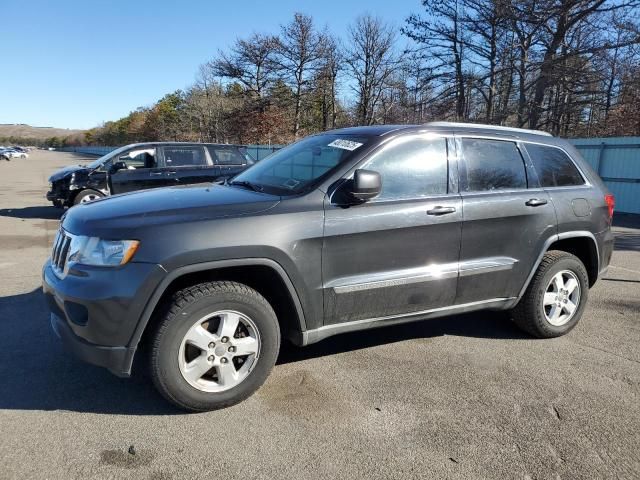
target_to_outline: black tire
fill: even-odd
[[[83,203],[87,201],[86,199],[92,197],[90,196],[95,196],[100,198],[104,197],[104,194],[95,190],[90,189],[87,189],[80,191],[75,197],[73,201],[73,205],[77,205],[81,203]],[[85,199],[84,201],[82,200]]]
[[[549,251],[544,256],[527,289],[517,305],[512,311],[512,317],[517,326],[534,337],[543,338],[551,338],[561,336],[567,333],[577,325],[583,313],[588,300],[589,284],[588,275],[583,264],[575,255],[562,251]],[[580,289],[580,298],[575,312],[568,322],[557,326],[550,323],[546,318],[543,306],[543,297],[549,284],[555,275],[563,270],[567,270],[574,273],[578,280]]]
[[[253,289],[243,284],[225,281],[218,281],[199,284],[176,292],[160,317],[151,341],[149,354],[150,366],[150,374],[157,389],[167,400],[181,408],[190,411],[208,411],[227,407],[243,401],[254,393],[265,382],[277,359],[280,346],[280,330],[276,316],[271,306],[263,296]],[[233,310],[249,317],[258,329],[260,338],[260,353],[251,370],[240,383],[228,390],[217,392],[207,392],[200,390],[188,383],[180,370],[178,360],[181,343],[190,328],[200,319],[210,314],[222,310]]]

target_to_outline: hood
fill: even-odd
[[[95,236],[103,238],[121,238],[124,229],[136,238],[136,233],[148,226],[210,220],[220,218],[255,214],[271,208],[279,203],[280,197],[224,185],[198,185],[160,188],[107,197],[90,203],[78,205],[68,210],[63,219],[63,227],[72,234]]]
[[[72,174],[72,173],[80,171],[86,172],[90,172],[92,170],[82,165],[76,165],[72,166],[68,166],[61,169],[53,173],[49,178],[49,182],[57,181]]]

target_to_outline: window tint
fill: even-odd
[[[152,168],[156,167],[156,153],[155,148],[142,148],[138,149],[135,149],[128,152],[124,155],[119,156],[117,161],[126,163],[128,169]]]
[[[526,188],[527,184],[524,163],[521,155],[515,143],[507,141],[464,138],[461,141],[464,159],[464,163],[461,175],[461,190],[469,192]]]
[[[448,180],[446,139],[442,138],[434,139],[415,137],[406,137],[395,141],[376,154],[363,168],[379,172],[382,179],[382,190],[376,200],[392,200],[418,198],[434,195],[447,193]]]
[[[531,144],[527,144],[526,147],[540,181],[541,187],[553,187],[579,185],[583,185],[585,182],[578,170],[566,153],[559,149],[540,145]]]
[[[209,152],[213,160],[216,165],[243,165],[247,163],[245,157],[235,148],[223,147],[211,146],[207,146]]]
[[[204,150],[200,147],[177,146],[173,147],[164,147],[164,156],[166,167],[189,166],[194,166],[205,165],[206,161],[204,155]]]

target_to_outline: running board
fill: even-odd
[[[510,308],[514,305],[517,300],[516,296],[515,297],[499,298],[427,310],[409,313],[410,314],[400,314],[361,320],[325,325],[316,329],[308,330],[302,333],[302,345],[306,345],[318,342],[331,336],[343,333],[387,326],[434,318],[451,315],[460,314],[477,310],[494,309],[502,310]]]

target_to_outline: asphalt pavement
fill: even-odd
[[[48,175],[59,167],[89,158],[61,152],[34,151],[29,159],[0,162],[0,479],[136,478],[161,479],[206,477],[219,479],[444,478],[525,479],[640,478],[640,217],[616,216],[617,245],[609,273],[590,291],[590,302],[581,323],[567,336],[551,340],[535,340],[516,329],[502,312],[476,313],[338,336],[306,348],[285,347],[270,378],[254,396],[235,407],[211,413],[184,414],[162,400],[144,376],[121,380],[102,369],[81,363],[65,351],[49,327],[48,313],[40,289],[40,268],[49,253],[61,212],[45,201]]]

